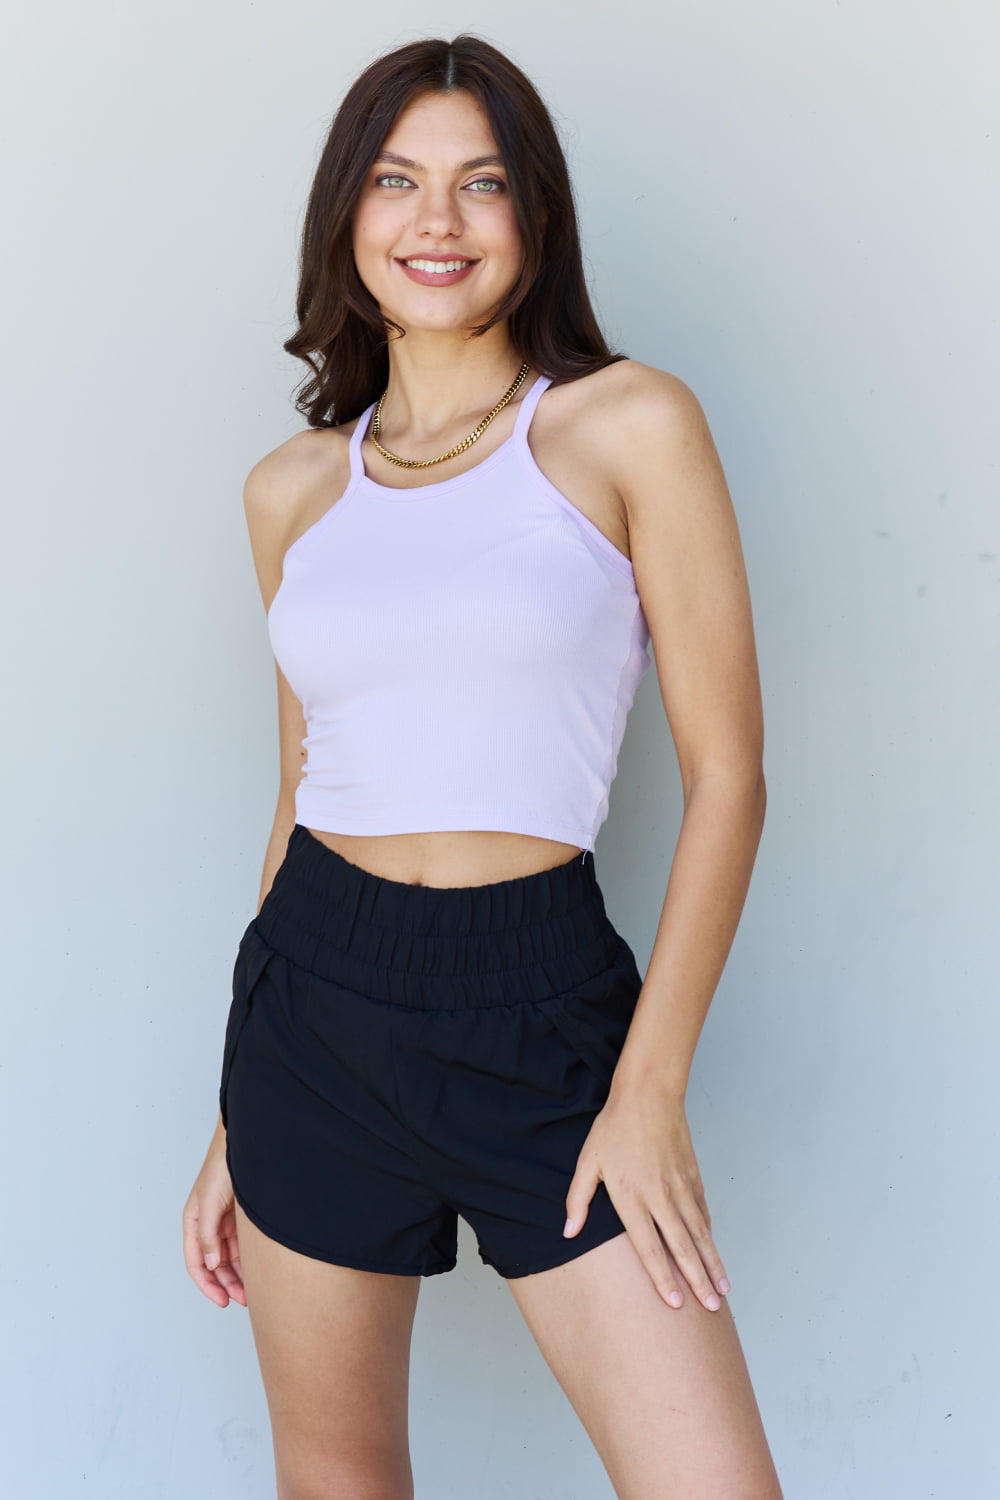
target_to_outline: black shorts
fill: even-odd
[[[642,984],[633,952],[608,919],[590,851],[540,873],[472,887],[424,887],[382,878],[350,863],[296,823],[269,894],[243,935],[236,958],[219,1096],[227,1134],[226,1157],[236,1199],[250,1219],[269,1237],[311,1258],[374,1271],[425,1276],[448,1271],[456,1265],[458,1215],[474,1229],[480,1260],[508,1278],[565,1263],[625,1229],[601,1181],[581,1232],[565,1239],[566,1194],[586,1135],[604,1103]]]

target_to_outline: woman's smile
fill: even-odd
[[[436,257],[423,256],[405,259],[398,259],[397,263],[411,279],[421,284],[438,286],[451,285],[464,278],[477,265],[478,261],[455,257],[440,260]]]

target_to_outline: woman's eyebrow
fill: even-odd
[[[388,151],[381,151],[375,160],[375,164],[382,162],[397,165],[411,170],[420,171],[425,170],[420,164],[404,156]],[[503,167],[505,163],[500,155],[486,155],[462,163],[456,170],[465,171],[490,166],[498,166]]]

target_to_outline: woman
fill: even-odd
[[[285,346],[312,367],[298,402],[310,425],[258,462],[246,482],[245,509],[277,667],[282,780],[257,911],[240,944],[222,1067],[219,1124],[183,1214],[187,1269],[211,1301],[247,1305],[271,1415],[280,1498],[413,1495],[407,1428],[407,1354],[421,1276],[453,1268],[458,1214],[475,1229],[481,1258],[505,1278],[543,1354],[590,1434],[620,1498],[771,1500],[780,1493],[734,1326],[683,1105],[689,1066],[743,906],[764,816],[761,712],[751,613],[736,520],[700,404],[677,377],[608,351],[588,303],[567,169],[548,112],[524,74],[488,43],[464,36],[409,44],[373,63],[349,90],[321,155],[305,222],[296,334]],[[650,642],[683,780],[684,816],[647,977],[607,917],[592,861],[625,723]]]

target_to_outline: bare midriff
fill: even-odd
[[[308,829],[315,838],[353,864],[377,876],[401,883],[446,888],[482,885],[530,875],[568,862],[583,852],[580,846],[528,835],[499,831],[439,831],[373,836],[359,836]]]

